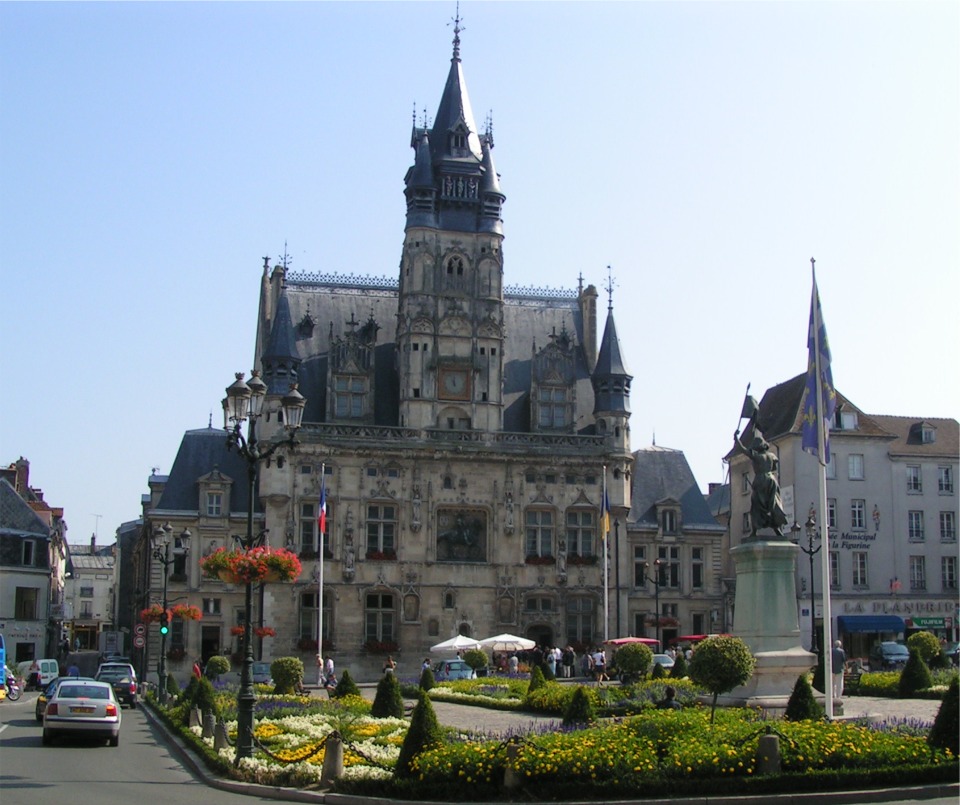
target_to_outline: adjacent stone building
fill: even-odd
[[[948,640],[957,640],[957,532],[958,502],[956,486],[960,437],[957,420],[867,414],[838,392],[837,413],[830,432],[831,459],[827,472],[829,546],[815,555],[812,580],[808,555],[799,554],[797,576],[801,636],[808,649],[815,625],[818,645],[822,641],[821,564],[824,555],[830,563],[832,633],[843,640],[849,657],[866,657],[873,642],[907,636],[914,630],[927,629]],[[801,403],[806,377],[802,374],[768,390],[760,401],[759,428],[779,455],[781,493],[792,532],[787,534],[809,550],[805,525],[812,510],[817,523],[814,550],[819,547],[824,517],[818,511],[818,460],[801,450]],[[730,455],[731,502],[730,511],[731,541],[736,546],[750,533],[750,461],[745,455]],[[753,434],[747,431],[743,441],[748,444]]]

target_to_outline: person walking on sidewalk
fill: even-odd
[[[831,654],[832,670],[832,681],[833,697],[838,699],[842,698],[844,683],[844,674],[846,659],[846,654],[842,647],[842,641],[836,640]]]

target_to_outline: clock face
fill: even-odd
[[[442,371],[440,380],[442,396],[452,399],[466,399],[467,393],[467,373],[463,370],[454,370],[448,369]]]

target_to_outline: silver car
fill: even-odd
[[[118,747],[121,722],[121,708],[111,684],[102,681],[65,679],[56,689],[48,701],[43,716],[42,744],[48,746],[57,736],[68,735],[98,737],[109,741],[110,746]]]

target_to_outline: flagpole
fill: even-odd
[[[318,591],[318,654],[321,658],[321,663],[324,663],[323,652],[323,601],[325,541],[323,527],[326,523],[323,511],[325,504],[325,463],[321,463],[321,492],[320,511],[318,511],[318,550],[319,554]],[[321,665],[321,675],[323,670],[323,665]]]
[[[606,465],[603,465],[603,477],[602,522],[603,559],[604,621],[603,625],[604,641],[609,640],[609,582],[608,563],[609,559],[608,534],[609,515],[607,491]]]
[[[822,322],[815,272],[815,260],[811,258],[813,285],[811,304],[813,333],[817,411],[818,482],[821,537],[821,545],[825,547],[821,552],[821,592],[822,603],[824,680],[826,717],[833,720],[834,712],[832,653],[832,617],[830,595],[830,573],[829,522],[827,514],[826,443],[826,430],[828,423],[825,416],[821,370],[821,356],[820,333]],[[815,613],[811,611],[811,618],[815,618]]]

